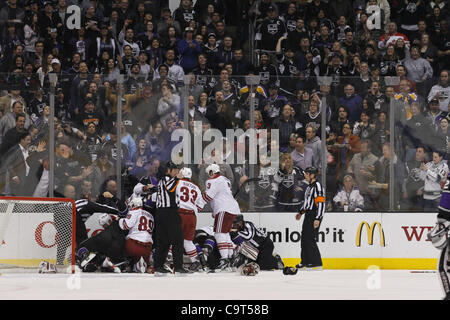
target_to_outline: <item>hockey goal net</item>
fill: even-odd
[[[59,272],[63,270],[74,271],[75,261],[75,224],[76,210],[73,199],[56,198],[0,197],[0,267],[1,271],[19,272],[36,271],[41,261],[47,261],[56,265]]]

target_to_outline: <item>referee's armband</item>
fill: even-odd
[[[314,199],[314,203],[317,205],[319,203],[324,203],[325,201],[325,197],[321,196],[319,196]]]

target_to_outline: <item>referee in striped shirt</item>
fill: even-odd
[[[301,263],[297,265],[297,269],[322,270],[322,261],[319,249],[317,245],[318,233],[325,209],[325,193],[320,183],[317,181],[318,169],[314,167],[307,167],[304,172],[305,178],[309,183],[305,193],[303,206],[300,212],[295,216],[298,221],[304,213],[305,215],[302,228],[301,241]]]
[[[158,183],[156,194],[155,236],[156,243],[154,264],[155,272],[155,276],[164,276],[170,272],[163,267],[166,261],[170,245],[172,245],[172,251],[175,274],[183,274],[188,273],[183,267],[184,239],[181,224],[181,218],[178,212],[178,208],[176,200],[176,188],[179,182],[179,171],[178,166],[171,161],[166,164],[166,170],[165,175]]]

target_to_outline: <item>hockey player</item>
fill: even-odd
[[[108,214],[104,214],[99,219],[100,224],[105,227],[105,230],[86,240],[80,243],[77,253],[77,257],[79,260],[79,267],[85,272],[95,272],[99,268],[105,271],[112,271],[116,273],[121,273],[121,268],[118,266],[125,267],[129,264],[125,257],[125,237],[128,232],[121,229],[119,225],[118,219],[114,219]]]
[[[154,224],[153,216],[142,208],[143,204],[142,198],[138,197],[135,197],[129,201],[129,211],[126,217],[119,219],[118,224],[121,229],[128,232],[126,237],[125,250],[127,257],[131,257],[133,260],[133,272],[146,273],[150,262],[150,257],[152,250],[152,246],[153,242],[152,235]]]
[[[210,204],[213,211],[214,223],[214,234],[221,257],[219,265],[217,268],[223,271],[232,271],[231,269],[230,260],[233,254],[233,246],[229,233],[236,216],[241,213],[237,202],[232,195],[231,182],[225,177],[220,174],[220,167],[216,164],[211,164],[206,167],[206,173],[209,178],[205,183],[206,187],[205,193],[203,193],[203,199]]]
[[[120,215],[125,212],[121,212],[116,208],[98,203],[96,202],[90,201],[86,199],[75,200],[76,212],[77,210],[76,219],[76,239],[77,247],[80,247],[79,244],[88,238],[86,230],[85,222],[92,214],[97,213],[104,213],[116,215]]]
[[[198,253],[202,253],[206,261],[208,268],[212,270],[216,269],[219,264],[221,258],[220,253],[218,249],[216,240],[214,236],[214,230],[213,226],[207,226],[199,228],[195,232],[194,241],[193,241]]]
[[[184,239],[184,248],[185,252],[189,257],[192,263],[189,269],[192,271],[197,271],[200,267],[206,268],[206,261],[201,251],[198,255],[197,250],[193,242],[197,222],[197,218],[196,216],[199,210],[202,210],[205,204],[201,196],[201,192],[197,185],[190,180],[192,176],[192,170],[184,166],[180,171],[181,178],[176,188],[176,199],[178,208],[178,212],[181,218],[182,227]]]
[[[450,218],[450,184],[449,175],[448,175],[443,189],[438,208],[438,212],[436,225],[427,235],[428,239],[437,249],[442,250],[438,262],[438,271],[442,286],[445,295],[444,300],[450,300],[450,280],[449,282],[450,264],[449,256],[450,250],[449,240]]]
[[[239,255],[233,262],[233,266],[237,268],[244,264],[248,264],[250,262],[256,262],[262,270],[284,269],[284,265],[280,255],[273,255],[274,245],[272,241],[268,236],[265,231],[256,227],[251,221],[244,221],[244,216],[241,214],[237,215],[232,227],[230,234],[233,242],[239,246]]]

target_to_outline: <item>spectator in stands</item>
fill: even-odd
[[[352,133],[357,136],[362,140],[370,140],[371,138],[374,134],[374,125],[372,125],[371,120],[370,114],[366,111],[362,111],[360,121],[355,122],[353,128]]]
[[[419,146],[414,150],[416,150],[414,158],[406,162],[405,166],[406,172],[406,176],[404,182],[402,186],[402,199],[401,206],[402,210],[406,210],[408,212],[412,211],[416,211],[420,212],[423,211],[423,195],[424,181],[420,177],[420,173],[422,165],[426,163],[426,156],[425,147]]]
[[[394,170],[395,177],[394,178],[394,197],[393,202],[396,209],[400,200],[401,185],[403,181],[404,169],[396,155],[391,152],[389,143],[384,143],[382,147],[382,155],[369,169],[376,179],[369,182],[368,187],[372,190],[374,202],[374,208],[377,210],[388,210],[390,206],[390,195],[389,191],[390,187],[390,157],[393,156]]]
[[[422,96],[426,96],[426,93],[429,88],[429,84],[431,79],[433,75],[433,69],[430,64],[426,59],[420,57],[420,48],[416,46],[411,46],[411,57],[404,60],[403,63],[407,71],[407,78],[412,81],[415,82],[418,90],[418,94]]]
[[[290,154],[285,153],[281,155],[280,162],[280,167],[276,175],[274,176],[274,180],[277,184],[276,209],[281,212],[285,211],[290,212],[298,211],[302,202],[304,194],[307,184],[304,180],[303,171],[294,165]]]
[[[343,178],[343,186],[333,198],[334,210],[338,211],[351,212],[360,212],[364,210],[364,199],[360,192],[358,188],[354,183],[353,176],[350,174],[346,174]]]
[[[178,51],[180,55],[180,60],[179,64],[184,70],[185,74],[190,72],[197,66],[197,62],[198,56],[202,51],[200,45],[194,38],[194,30],[190,27],[185,28],[185,37],[179,41],[177,45],[178,47]]]
[[[352,134],[352,128],[351,124],[346,123],[342,125],[342,128],[338,137],[337,142],[333,147],[331,151],[336,155],[336,159],[338,164],[338,180],[340,180],[347,170],[349,164],[355,154],[360,152],[360,140],[358,136]]]
[[[442,184],[446,179],[447,174],[449,170],[447,163],[443,159],[443,152],[439,151],[434,151],[432,155],[432,161],[425,164],[421,163],[419,175],[420,179],[424,181],[423,198],[423,204],[425,212],[433,212],[438,205],[441,196],[442,188]]]
[[[369,168],[379,159],[371,152],[371,140],[361,140],[360,145],[360,152],[355,154],[352,159],[348,165],[347,169],[347,173],[353,174],[354,178],[354,181],[358,187],[366,205],[365,209],[369,209],[372,205],[372,195],[371,191],[368,187],[368,183],[374,179],[375,177]]]
[[[30,116],[25,112],[24,105],[18,100],[12,104],[12,112],[7,112],[4,116],[0,118],[0,142],[4,141],[3,137],[5,137],[8,131],[14,128],[17,128],[17,116],[20,115],[24,117],[23,121],[20,126],[21,128],[19,131],[27,130],[32,123]]]
[[[357,94],[355,94],[355,88],[352,84],[347,84],[344,88],[345,96],[343,97],[339,100],[340,104],[347,107],[349,115],[349,120],[353,122],[357,121],[361,118],[360,117],[362,110],[362,98]]]
[[[348,111],[347,107],[343,106],[341,106],[337,108],[337,113],[336,118],[332,119],[330,122],[329,127],[330,125],[330,130],[334,132],[341,132],[342,130],[342,126],[345,124],[350,124],[353,128],[353,124],[348,118]]]
[[[320,170],[322,167],[321,162],[322,156],[321,139],[317,136],[316,135],[316,131],[317,133],[315,126],[309,123],[306,127],[305,131],[306,137],[306,147],[312,149],[313,153],[313,166],[314,166]]]
[[[273,124],[274,128],[279,130],[279,143],[281,152],[286,152],[289,144],[289,140],[292,133],[296,132],[296,123],[291,113],[291,106],[288,104],[283,107],[280,116],[274,120]]]
[[[295,148],[290,154],[293,161],[294,166],[304,170],[309,167],[313,166],[314,161],[313,156],[313,151],[309,148],[306,147],[305,141],[305,137],[301,136],[297,136],[296,138],[295,136]]]
[[[157,112],[159,116],[162,123],[163,123],[167,120],[171,113],[180,114],[181,110],[180,97],[178,94],[172,92],[171,86],[162,84],[161,89],[162,96],[158,103]]]
[[[428,95],[428,101],[430,102],[435,99],[438,99],[439,103],[440,110],[444,112],[448,112],[449,111],[448,107],[450,103],[450,81],[449,74],[448,70],[441,70],[440,75],[438,83],[431,87],[431,89]]]

